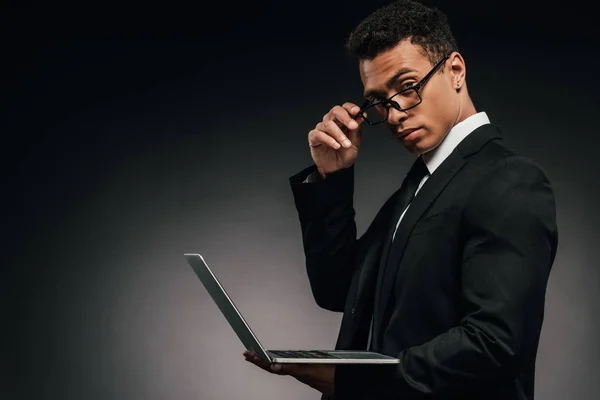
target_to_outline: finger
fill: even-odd
[[[357,129],[359,125],[349,113],[347,109],[341,106],[334,106],[323,118],[323,122],[334,121],[338,127],[344,127],[350,130]]]
[[[272,372],[270,370],[270,363],[262,361],[257,357],[253,357],[245,360],[255,365],[268,372]]]
[[[349,114],[353,119],[357,121],[360,125],[363,120],[363,118],[355,119],[359,117],[367,114],[363,112],[362,114],[358,114],[362,107],[369,103],[363,103],[363,105],[359,106],[353,103],[347,102],[342,106]]]
[[[252,361],[250,360],[249,362],[262,369],[268,372],[272,372],[270,370],[270,366],[269,364],[265,364],[267,365],[258,362]]]
[[[243,353],[246,360],[247,361],[254,363],[258,365],[257,363],[262,363],[262,360],[258,357],[254,351],[246,351]]]
[[[345,103],[340,107],[332,110],[337,118],[343,119],[344,124],[349,130],[356,129],[360,126],[360,120],[356,121],[356,116],[360,110],[360,107],[353,103]]]
[[[347,102],[340,106],[353,115],[361,108],[356,104],[351,102]],[[356,107],[356,112],[353,113],[352,110],[355,109]]]
[[[350,130],[347,135],[349,139],[356,148],[359,148],[361,144],[361,138],[362,134],[361,129],[356,129],[354,130]],[[365,119],[359,118],[360,120],[360,124],[362,124],[364,120]]]
[[[273,363],[270,367],[271,372],[278,375],[289,375],[294,377],[298,377],[296,375],[296,370],[297,364],[283,364]]]
[[[345,103],[343,106],[353,117],[357,123],[358,127],[359,127],[365,122],[366,112],[359,113],[362,108],[352,103]],[[358,128],[352,129],[348,131],[347,135],[350,140],[357,149],[360,145],[361,139],[361,130]]]
[[[351,147],[352,143],[346,135],[334,121],[325,121],[318,124],[316,128],[332,137],[340,144],[344,147],[347,148]]]
[[[274,363],[275,364],[271,364],[270,368],[271,372],[272,372],[279,375],[283,375],[285,374],[284,371],[285,369],[283,365]]]
[[[361,109],[357,108],[353,110],[353,112],[355,115],[353,117],[357,122],[359,126],[363,124],[368,116],[367,112],[365,111],[360,112]]]
[[[267,368],[270,364],[270,362],[261,359],[257,356],[256,356],[253,358],[253,362],[260,366],[264,368]]]
[[[333,137],[322,131],[316,129],[309,132],[308,140],[311,147],[316,147],[321,145],[325,145],[331,148],[336,150],[340,148],[341,146]]]

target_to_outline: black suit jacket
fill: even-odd
[[[301,183],[316,167],[310,167],[289,179],[301,224],[308,276],[315,301],[323,308],[344,313],[335,349],[366,349],[371,315],[375,320],[372,349],[401,359],[398,365],[374,366],[340,365],[335,368],[335,394],[340,399],[533,399],[535,360],[543,317],[546,286],[557,248],[557,233],[554,195],[547,176],[537,164],[507,148],[497,127],[487,123],[468,135],[429,178],[411,204],[399,227],[392,245],[403,247],[402,256],[390,261],[384,270],[392,233],[402,210],[394,210],[395,193],[388,199],[364,234],[357,239],[353,201],[353,166],[329,175],[324,181]]]

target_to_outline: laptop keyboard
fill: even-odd
[[[269,350],[269,352],[275,355],[286,358],[309,358],[330,359],[335,359],[339,358],[327,353],[316,350]]]

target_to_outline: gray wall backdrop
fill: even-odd
[[[356,64],[342,49],[347,34],[368,13],[385,2],[308,2],[300,4],[224,4],[182,20],[166,18],[163,10],[153,9],[154,20],[116,8],[103,17],[68,18],[58,10],[11,9],[7,50],[10,72],[4,78],[2,167],[4,216],[2,233],[0,399],[317,399],[318,393],[289,377],[273,376],[243,361],[241,344],[182,256],[184,252],[202,252],[264,345],[271,348],[332,348],[342,315],[319,309],[313,301],[305,272],[299,224],[287,178],[311,163],[305,135],[331,106],[347,101],[360,102],[362,89]],[[517,2],[430,2],[448,13],[467,66],[467,85],[476,105],[503,129],[506,141],[544,166],[555,188],[560,234],[559,250],[548,288],[545,319],[538,356],[536,389],[538,399],[600,399],[600,301],[598,185],[598,53],[591,12],[574,2],[558,7],[525,8]],[[357,165],[355,202],[359,232],[363,232],[385,199],[398,187],[413,158],[382,129],[367,129]]]

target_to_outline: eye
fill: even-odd
[[[401,85],[400,90],[406,90],[414,86],[415,86],[415,82],[411,81],[412,82],[406,82]]]

